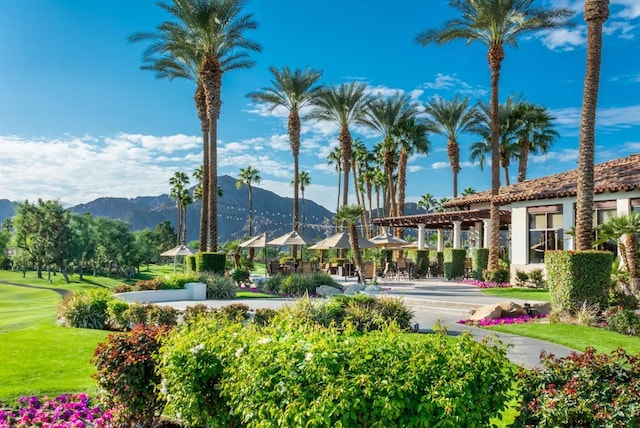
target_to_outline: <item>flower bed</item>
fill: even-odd
[[[97,406],[91,404],[91,398],[86,394],[82,393],[73,395],[69,394],[63,394],[51,400],[47,397],[22,397],[19,401],[20,408],[14,410],[0,409],[0,428],[19,427],[29,427],[33,426],[42,427],[69,428],[106,428],[110,426],[111,414],[107,411],[103,411]]]
[[[471,320],[469,319],[456,321],[457,323],[467,325],[482,327],[488,327],[496,325],[524,324],[533,322],[538,319],[547,318],[549,315],[525,315],[521,316],[495,319]]]
[[[458,282],[465,284],[474,286],[480,288],[509,288],[513,286],[508,282],[501,283],[489,282],[480,280],[470,279],[465,279]]]

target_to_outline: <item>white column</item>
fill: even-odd
[[[453,229],[453,248],[457,249],[461,248],[461,222],[459,221],[453,221],[454,228]]]
[[[423,224],[419,224],[418,227],[418,250],[424,250],[425,227],[425,225]]]
[[[438,236],[437,247],[437,251],[443,251],[444,249],[444,231],[443,229],[439,229],[437,230]]]
[[[483,219],[483,239],[482,248],[489,248],[490,233],[490,219]]]

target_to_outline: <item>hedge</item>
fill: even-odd
[[[199,252],[195,254],[196,260],[196,271],[199,273],[208,272],[218,274],[224,274],[225,270],[226,257],[225,253],[215,252]]]
[[[613,258],[612,253],[605,251],[549,251],[544,254],[547,271],[547,280],[553,309],[578,311],[585,302],[589,305],[597,304],[603,307],[606,303],[611,280],[610,275]]]
[[[187,273],[195,273],[197,272],[196,259],[195,255],[186,255],[184,261]]]
[[[465,268],[466,250],[462,249],[445,248],[443,253],[444,255],[444,273],[445,277],[449,280],[455,278],[464,276]]]
[[[429,250],[415,250],[413,260],[416,269],[416,273],[419,277],[423,277],[427,275],[429,266],[429,254],[430,254]]]
[[[487,269],[488,263],[489,249],[485,248],[477,248],[471,250],[472,271],[472,275],[474,279],[479,280],[483,280],[483,270]]]
[[[429,250],[429,260],[436,263],[437,265],[437,270],[436,275],[440,276],[444,274],[444,255],[442,251],[433,250]]]

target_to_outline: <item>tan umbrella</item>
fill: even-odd
[[[266,244],[272,246],[280,246],[301,245],[307,245],[311,242],[309,242],[295,231],[293,231],[286,234],[267,242]]]
[[[410,249],[417,249],[418,247],[418,243],[419,242],[415,241],[409,243],[405,245],[402,245],[401,248]],[[427,243],[424,244],[424,249],[427,250],[435,250],[436,248],[433,244]]]
[[[181,244],[160,254],[161,256],[166,257],[174,257],[174,274],[176,271],[177,261],[177,257],[180,256],[192,255],[195,254],[194,251],[189,248],[185,245]]]
[[[265,277],[267,274],[266,270],[267,258],[266,250],[267,242],[267,236],[265,231],[261,234],[253,237],[239,244],[240,248],[264,248]]]
[[[371,243],[372,242],[378,247],[400,247],[409,243],[409,242],[401,238],[396,237],[385,232],[370,239]]]
[[[346,232],[340,232],[336,234],[324,239],[309,247],[309,249],[347,249],[351,248],[351,245],[348,233]],[[366,239],[359,236],[358,239],[358,243],[360,248],[374,248],[376,245],[372,242]]]

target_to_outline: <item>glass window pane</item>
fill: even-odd
[[[545,247],[545,237],[544,232],[540,231],[531,231],[529,235],[529,244],[530,248],[529,255],[529,263],[541,263],[543,262]]]
[[[546,227],[546,214],[534,214],[530,215],[530,229],[545,229]]]
[[[561,213],[554,213],[549,215],[549,223],[548,228],[559,229],[561,229],[563,225],[563,214]]]

